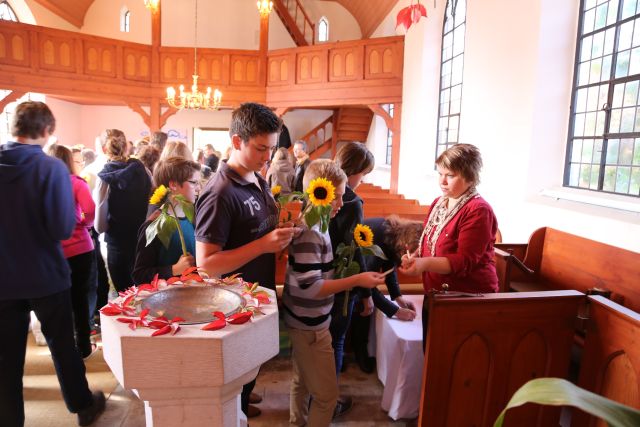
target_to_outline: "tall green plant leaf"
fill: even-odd
[[[360,247],[361,251],[364,256],[376,256],[382,259],[387,260],[387,258],[382,250],[379,246],[375,245],[370,245],[372,246],[364,247]]]
[[[640,411],[634,409],[581,388],[566,380],[558,378],[540,378],[529,381],[516,391],[507,405],[494,423],[494,427],[501,427],[504,421],[504,417],[507,410],[531,402],[545,405],[562,406],[574,406],[607,422],[612,427],[635,427],[640,426]]]
[[[146,238],[146,245],[144,246],[147,246],[154,240],[157,235],[158,231],[158,227],[162,216],[162,214],[159,216],[147,226],[147,228],[145,232]]]
[[[159,218],[160,222],[157,228],[157,236],[165,248],[168,248],[170,243],[171,237],[173,233],[177,231],[178,224],[176,219],[169,215],[161,214]]]
[[[184,213],[186,218],[193,224],[194,223],[195,213],[195,209],[193,203],[192,203],[186,199],[183,195],[174,195],[175,199],[179,202],[182,209]]]

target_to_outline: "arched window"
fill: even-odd
[[[318,22],[317,26],[318,36],[318,41],[321,42],[325,42],[329,40],[329,25],[328,20],[326,17],[322,17]]]
[[[564,177],[565,186],[626,195],[640,196],[640,103],[638,99],[640,79],[640,2],[625,0],[581,0],[571,113]]]
[[[121,32],[130,32],[130,21],[131,13],[128,9],[124,8],[123,8],[121,12],[121,23],[120,28]]]
[[[15,13],[11,7],[6,0],[1,0],[0,3],[0,20],[5,20],[10,21],[19,22]]]
[[[466,13],[466,0],[447,0],[443,28],[441,63],[440,92],[437,131],[436,157],[452,145],[458,143],[459,137],[461,103],[463,68]]]

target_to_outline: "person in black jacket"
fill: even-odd
[[[293,184],[294,188],[294,191],[301,192],[303,191],[303,178],[307,167],[311,161],[307,152],[307,146],[306,142],[302,140],[299,140],[294,143],[293,154],[296,159],[295,168],[295,175]]]
[[[390,318],[394,316],[400,320],[411,321],[416,317],[415,306],[410,302],[403,299],[400,290],[396,269],[401,263],[402,256],[408,249],[411,253],[417,248],[422,226],[421,222],[400,218],[394,215],[384,218],[378,217],[365,219],[364,224],[370,227],[374,236],[373,243],[381,248],[387,259],[371,256],[365,256],[366,271],[383,272],[392,269],[394,270],[385,277],[385,282],[391,300],[387,299],[377,288],[372,288],[373,305]],[[352,319],[351,336],[351,342],[357,362],[361,370],[366,373],[372,373],[374,368],[373,361],[367,353],[368,335],[371,317],[356,316]]]
[[[138,160],[127,156],[126,152],[127,142],[123,132],[116,129],[107,129],[102,137],[104,151],[109,160],[98,175],[99,179],[96,186],[94,197],[96,201],[96,217],[94,225],[99,233],[105,232],[105,240],[107,244],[107,266],[116,291],[123,291],[133,285],[132,275],[137,241],[137,231],[146,218],[148,201],[151,188],[151,180],[144,165]]]
[[[341,243],[349,245],[353,239],[353,233],[356,225],[363,222],[364,218],[363,207],[363,201],[354,191],[359,185],[363,177],[372,171],[375,163],[373,155],[364,144],[356,142],[348,142],[338,152],[334,160],[343,170],[347,176],[347,184],[343,198],[343,206],[335,217],[330,221],[329,232],[335,260],[337,247]],[[343,361],[345,336],[350,324],[356,296],[363,308],[360,312],[360,316],[369,316],[373,311],[373,305],[370,289],[356,288],[354,292],[349,292],[347,304],[347,314],[344,316],[344,308],[346,292],[341,292],[335,295],[331,318],[330,330],[332,338],[337,376],[341,372]],[[348,396],[340,396],[335,412],[336,416],[347,411],[352,405],[352,399]],[[354,258],[363,270],[365,266],[363,256],[358,249]]]

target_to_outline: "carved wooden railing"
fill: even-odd
[[[164,101],[167,86],[190,85],[193,63],[193,48],[161,47],[155,56],[151,46],[79,33],[0,20],[0,88],[12,90],[17,93],[31,91],[114,104],[149,103],[151,99]],[[402,36],[342,42],[270,51],[267,58],[267,75],[260,78],[260,51],[198,48],[198,69],[200,88],[210,86],[219,88],[223,93],[223,104],[229,106],[248,101],[262,102],[274,107],[290,107],[360,105],[402,102],[403,40]]]
[[[308,15],[302,4],[299,0],[275,0],[274,4],[276,11],[281,18],[285,26],[298,46],[311,45],[315,44],[315,25]]]
[[[267,84],[267,98],[270,106],[307,105],[306,100],[312,99],[315,106],[360,105],[402,102],[402,83],[404,38],[399,36],[382,38],[322,44],[311,46],[270,51],[268,57]]]
[[[307,151],[312,159],[320,158],[323,154],[331,149],[331,144],[335,130],[333,127],[334,116],[333,114],[315,127],[300,139],[304,141],[307,145]]]
[[[159,63],[152,63],[152,46],[79,33],[5,21],[0,22],[0,87],[59,95],[85,97],[93,97],[100,100],[117,100],[126,102],[148,102],[150,97],[165,98],[167,85],[190,87],[193,70],[193,48],[161,47],[159,51]],[[264,82],[259,79],[258,71],[260,58],[258,51],[198,48],[199,87],[214,86],[223,91],[225,103],[233,104],[252,99],[264,102]]]

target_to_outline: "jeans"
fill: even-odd
[[[124,291],[134,284],[132,276],[132,272],[134,267],[136,252],[136,241],[130,242],[123,241],[115,243],[107,243],[107,263],[111,279],[117,292]]]
[[[24,425],[23,376],[30,314],[30,310],[34,311],[41,323],[42,331],[49,347],[64,400],[70,412],[76,413],[89,407],[93,400],[85,375],[85,366],[74,342],[71,297],[70,289],[55,294],[39,298],[15,300],[0,300],[0,323],[5,326],[0,329],[0,391],[0,422],[3,427],[20,427]]]
[[[82,357],[88,357],[91,353],[90,330],[92,317],[89,317],[90,310],[89,301],[89,293],[93,290],[95,294],[95,287],[91,282],[92,277],[94,277],[95,263],[94,251],[84,253],[66,259],[71,271],[71,291],[73,314],[76,337],[76,343]]]
[[[109,284],[109,280],[104,260],[101,253],[100,248],[99,234],[92,229],[91,234],[94,244],[94,252],[96,261],[95,278],[96,290],[95,295],[90,293],[89,308],[93,307],[93,311],[91,314],[90,318],[94,318],[94,315],[98,314],[98,310],[107,304],[108,300]],[[94,295],[96,299],[91,299]]]
[[[349,291],[349,299],[347,307],[347,313],[345,317],[344,312],[344,304],[346,292],[341,292],[335,295],[331,315],[330,331],[332,338],[332,345],[334,350],[334,354],[336,371],[336,377],[340,374],[343,363],[345,337],[350,324],[354,306],[355,299],[355,295],[354,291]]]

